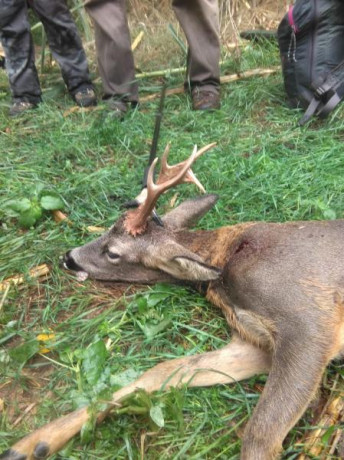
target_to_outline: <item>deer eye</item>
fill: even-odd
[[[120,255],[119,254],[114,252],[109,251],[108,250],[107,255],[110,260],[115,261],[119,259],[120,257]]]

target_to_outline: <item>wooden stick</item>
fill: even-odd
[[[187,69],[185,66],[181,66],[183,67],[172,68],[161,70],[157,70],[148,72],[144,72],[136,74],[135,77],[138,79],[153,77],[163,77],[161,76],[168,77],[169,75],[181,73],[186,73]],[[225,63],[227,61],[220,61],[220,65]]]
[[[255,76],[267,76],[276,73],[280,70],[280,66],[275,66],[277,67],[267,69],[263,69],[259,68],[246,71],[221,77],[220,82],[222,84],[224,84],[248,78]],[[184,93],[185,90],[183,86],[175,88],[166,91],[166,95],[171,95]],[[150,95],[140,98],[140,102],[148,102],[155,99],[159,97],[160,93],[155,93]]]
[[[137,36],[133,42],[131,46],[132,51],[134,51],[137,47],[141,41],[143,37],[144,33],[142,30]]]
[[[229,75],[221,77],[220,79],[220,83],[225,84],[230,82],[239,80],[252,77],[255,76],[268,76],[277,73],[281,69],[280,65],[275,67],[269,68],[266,69],[262,68],[253,69],[239,73]]]
[[[331,448],[328,453],[329,457],[330,456],[334,455],[335,451],[340,440],[343,434],[343,430],[340,428],[339,428],[336,433],[331,444]],[[343,417],[342,422],[344,419]]]
[[[184,66],[185,67],[180,67],[171,69],[159,70],[139,73],[134,76],[138,79],[140,79],[154,77],[162,77],[162,76],[166,77],[173,74],[184,73],[186,72],[186,67]]]
[[[12,426],[12,428],[13,428],[19,424],[23,419],[38,403],[39,402],[35,402],[31,403],[15,421]]]
[[[8,284],[3,290],[4,292],[1,299],[0,304],[0,313],[2,309],[6,299],[8,293],[10,288],[10,284]],[[1,288],[0,291],[1,293]]]
[[[322,437],[327,430],[332,426],[344,420],[344,404],[343,393],[340,393],[339,396],[332,397],[326,404],[318,420],[314,425],[318,426],[318,428],[309,431],[304,438],[304,450],[306,453],[301,454],[298,458],[298,460],[305,460],[312,456],[318,457],[325,448],[326,447],[322,442]],[[334,442],[337,438],[335,430],[332,436]],[[328,446],[333,445],[329,441]]]
[[[52,211],[53,217],[55,222],[59,223],[63,221],[66,221],[67,223],[71,223],[68,218],[66,214],[59,210],[54,210]]]
[[[91,233],[102,233],[107,230],[105,227],[92,226],[88,226],[87,229],[88,232]]]
[[[72,225],[73,224],[66,214],[63,213],[59,210],[54,210],[52,212],[55,222],[59,223],[64,221],[70,225]],[[95,226],[88,226],[86,230],[90,233],[103,233],[106,229],[107,228]]]
[[[16,275],[6,279],[6,280],[0,283],[0,292],[7,290],[9,286],[22,284],[25,282],[26,276],[22,275]],[[38,278],[48,274],[50,271],[49,267],[45,264],[43,264],[32,268],[29,272],[29,277],[32,278]]]

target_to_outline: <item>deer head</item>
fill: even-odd
[[[145,199],[140,198],[136,209],[127,211],[103,236],[83,246],[68,252],[64,257],[64,264],[66,268],[76,271],[80,280],[90,277],[101,280],[151,283],[176,279],[187,281],[209,281],[217,278],[220,272],[218,268],[207,265],[203,259],[180,242],[178,237],[189,227],[197,222],[216,202],[218,196],[212,195],[206,195],[194,200],[189,200],[183,203],[162,218],[162,226],[150,218],[160,195],[172,187],[185,182],[194,182],[200,189],[205,190],[190,169],[193,162],[201,155],[215,145],[214,143],[204,147],[198,151],[196,146],[188,159],[176,165],[171,166],[167,165],[168,146],[163,157],[161,172],[156,185],[153,179],[156,159],[149,169],[147,180],[147,188]]]

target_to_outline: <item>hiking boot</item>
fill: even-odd
[[[193,110],[215,110],[220,108],[220,96],[218,92],[209,91],[201,89],[197,87],[193,89],[191,96],[192,100],[192,106]]]
[[[97,104],[97,100],[96,95],[93,89],[91,88],[85,88],[75,93],[74,98],[74,99],[76,103],[79,107],[85,107],[96,106]]]
[[[15,101],[12,105],[9,111],[9,116],[14,117],[20,115],[25,112],[29,110],[31,110],[37,107],[37,104],[31,102],[25,101]]]
[[[113,111],[113,116],[120,119],[123,119],[129,108],[128,102],[112,97],[106,101],[109,109]]]

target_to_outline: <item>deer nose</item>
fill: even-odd
[[[74,271],[78,272],[79,271],[83,271],[82,267],[79,266],[75,261],[71,254],[72,251],[68,251],[63,257],[63,264],[64,268]]]

